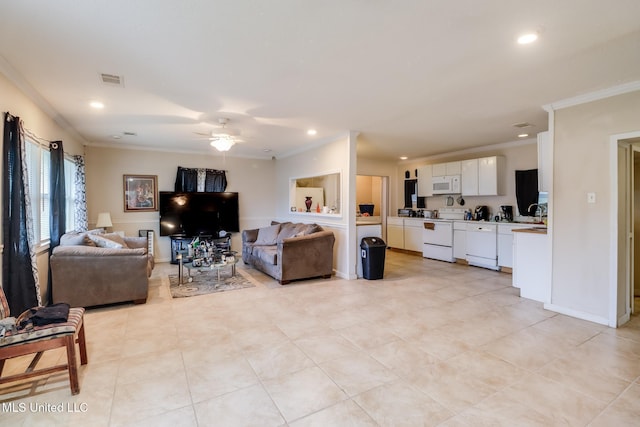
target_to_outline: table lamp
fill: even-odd
[[[105,228],[105,231],[108,231],[107,228],[112,227],[112,222],[111,217],[109,212],[101,212],[103,213],[99,213],[96,225],[97,228]]]

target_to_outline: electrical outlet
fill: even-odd
[[[594,192],[591,192],[587,193],[587,203],[592,203],[590,204],[596,203],[596,193]]]

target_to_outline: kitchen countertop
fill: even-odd
[[[529,228],[513,229],[512,232],[523,233],[541,234],[546,235],[547,233],[547,228],[545,227],[531,227]]]

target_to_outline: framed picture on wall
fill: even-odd
[[[157,175],[123,175],[124,203],[124,212],[158,211],[158,202]]]

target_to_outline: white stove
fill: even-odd
[[[464,209],[452,208],[444,208],[438,211],[439,218],[431,220],[427,219],[424,220],[423,241],[423,257],[435,259],[450,262],[454,262],[453,251],[453,220],[464,219]]]

